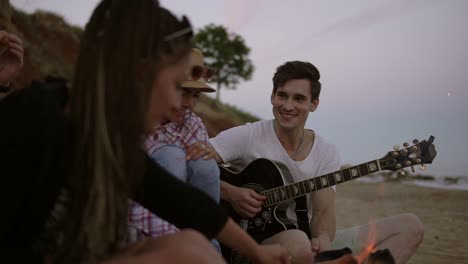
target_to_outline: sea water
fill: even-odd
[[[423,187],[444,189],[461,190],[468,190],[468,176],[437,176],[431,175],[434,179],[427,179],[423,180],[416,177],[408,176],[403,179],[399,180],[398,181],[404,184],[415,185]],[[378,183],[386,181],[390,179],[381,175],[373,175],[371,176],[367,176],[357,179],[357,181],[367,183]]]

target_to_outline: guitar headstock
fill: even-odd
[[[422,170],[426,169],[425,168],[425,164],[431,164],[435,157],[437,153],[433,144],[434,138],[432,135],[428,140],[424,140],[420,142],[417,139],[413,140],[414,145],[410,145],[404,142],[402,150],[399,146],[395,146],[393,151],[388,152],[383,158],[379,160],[380,164],[382,170],[388,170],[395,171],[400,170],[407,167],[411,167],[414,173],[413,166],[420,165]]]

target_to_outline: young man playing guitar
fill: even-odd
[[[310,129],[304,127],[310,112],[314,112],[318,108],[321,85],[319,81],[320,73],[311,63],[299,61],[290,61],[278,67],[273,79],[273,88],[271,99],[275,119],[261,121],[226,130],[210,140],[210,156],[215,157],[218,163],[229,163],[233,168],[242,170],[251,162],[259,158],[265,158],[282,162],[291,170],[291,177],[283,180],[290,183],[315,177],[340,170],[340,160],[336,148]],[[370,225],[359,226],[336,231],[335,202],[335,186],[311,193],[307,199],[307,207],[310,231],[309,235],[297,229],[265,234],[255,238],[264,244],[279,243],[288,249],[293,258],[311,250],[316,253],[327,250],[350,247],[356,255],[365,247]],[[412,214],[404,214],[381,219],[375,223],[376,237],[376,247],[380,249],[389,248],[397,263],[405,263],[415,251],[423,236],[423,228],[418,218]],[[244,218],[251,218],[261,211],[266,198],[251,189],[239,187],[221,181],[221,199],[230,203],[236,212]],[[296,220],[295,208],[288,208],[287,216],[292,220]],[[205,151],[198,155],[206,155]]]

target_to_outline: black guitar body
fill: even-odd
[[[295,212],[298,215],[300,229],[307,233],[309,221],[303,214],[307,212],[306,203],[306,194],[313,192],[383,170],[397,171],[409,166],[431,164],[437,153],[433,143],[434,137],[430,136],[428,140],[419,141],[413,140],[414,145],[410,146],[407,142],[403,144],[405,148],[390,151],[382,158],[353,166],[322,175],[310,175],[308,179],[285,185],[282,179],[292,179],[291,172],[283,163],[266,159],[259,159],[252,161],[240,174],[220,166],[222,180],[235,186],[253,189],[268,198],[263,205],[262,211],[250,219],[244,219],[238,215],[229,203],[221,202],[228,211],[229,215],[255,239],[260,243],[265,239],[279,232],[290,229],[297,229],[296,225],[289,220],[286,215],[286,209],[295,199],[299,209]],[[245,263],[242,257],[238,258],[239,254],[233,254],[228,250],[223,250],[223,254],[230,263]]]
[[[283,186],[284,184],[282,175],[290,174],[289,169],[282,163],[266,159],[258,159],[250,163],[241,173],[235,173],[227,168],[221,167],[221,180],[238,187],[249,188],[254,190],[259,193],[274,188]],[[227,209],[230,216],[245,229],[253,237],[260,242],[265,238],[284,230],[293,229],[297,229],[296,225],[289,220],[286,215],[286,209],[292,202],[284,203],[262,208],[262,211],[250,219],[244,219],[236,213],[236,212],[228,202],[222,202],[223,207]]]

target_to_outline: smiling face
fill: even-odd
[[[171,118],[170,116],[170,121],[173,122],[179,123],[183,121],[185,113],[188,110],[193,111],[194,108],[197,102],[200,95],[200,89],[192,88],[194,89],[188,88],[182,88],[182,96],[181,107],[175,108],[172,109]]]
[[[273,114],[279,127],[287,130],[291,130],[299,128],[304,128],[309,112],[315,110],[319,103],[319,99],[311,100],[311,96],[310,81],[306,79],[293,79],[288,81],[282,86],[280,86],[272,96],[271,101],[273,108]]]

